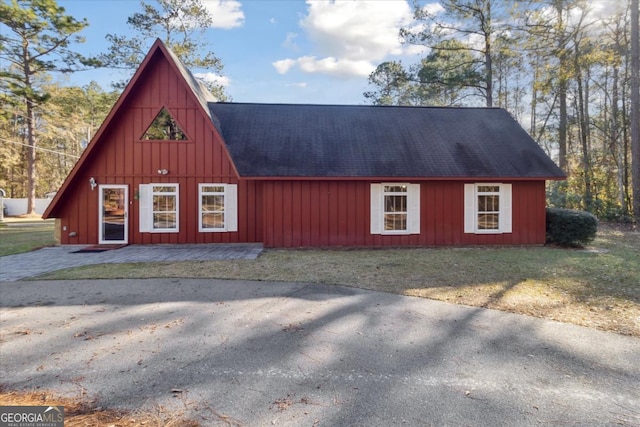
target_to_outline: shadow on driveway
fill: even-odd
[[[503,426],[574,425],[640,425],[640,363],[640,339],[513,314],[345,287],[288,283],[177,279],[146,280],[14,282],[0,283],[1,373],[5,387],[19,389],[50,389],[73,395],[84,393],[97,398],[99,405],[134,409],[144,405],[187,406],[188,414],[206,425],[357,425],[378,426],[401,425]]]

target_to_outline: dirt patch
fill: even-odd
[[[169,412],[158,406],[154,411],[120,411],[98,407],[94,401],[84,398],[71,398],[58,396],[48,391],[37,391],[33,392],[25,391],[8,391],[0,386],[0,405],[25,406],[64,406],[65,427],[106,426],[119,427],[199,427],[201,424],[194,420],[184,418],[182,413]]]
[[[608,231],[629,232],[636,232],[636,233],[640,232],[640,225],[634,223],[628,222],[624,223],[604,222],[599,222],[598,227],[599,230],[604,232]]]

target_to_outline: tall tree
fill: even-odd
[[[640,222],[640,42],[639,19],[639,0],[631,0],[631,69],[632,73],[631,78],[631,124],[632,146],[632,175],[633,197],[633,213],[636,222]]]
[[[111,43],[108,52],[98,56],[104,67],[128,70],[134,70],[138,67],[154,40],[160,36],[165,44],[173,51],[189,69],[202,69],[219,75],[222,71],[223,67],[222,61],[212,51],[206,38],[205,31],[212,26],[212,16],[201,0],[156,0],[157,6],[144,1],[140,2],[143,12],[135,13],[127,19],[127,24],[135,31],[132,37],[112,34],[107,34],[106,39]],[[220,101],[228,99],[223,86],[213,81],[203,81]]]
[[[406,43],[424,45],[434,49],[457,51],[463,49],[471,54],[477,71],[482,73],[483,79],[481,84],[469,82],[469,86],[477,89],[480,95],[485,101],[487,107],[493,106],[493,42],[497,32],[494,22],[494,3],[503,3],[496,0],[440,0],[441,9],[435,9],[418,5],[414,8],[414,20],[424,24],[422,32],[409,28],[401,29],[400,36]],[[441,42],[454,39],[460,41],[464,46],[447,45]]]
[[[39,152],[39,167],[49,172],[39,182],[39,187],[49,192],[54,191],[58,189],[95,133],[99,125],[105,118],[118,97],[118,91],[105,92],[96,82],[92,82],[84,87],[49,85],[45,88],[51,94],[51,98],[46,107],[38,109],[37,114],[40,133],[40,146],[48,150]]]
[[[85,65],[90,62],[71,49],[72,44],[85,41],[77,33],[88,25],[86,20],[79,21],[65,13],[65,9],[59,6],[55,0],[12,0],[0,2],[0,57],[2,64],[8,64],[0,69],[0,75],[5,81],[6,88],[11,96],[20,99],[26,116],[26,137],[28,148],[28,169],[27,214],[35,214],[36,182],[37,178],[36,159],[35,108],[48,100],[48,94],[41,89],[36,78],[40,75],[53,72],[70,72],[80,65]]]
[[[370,100],[373,105],[402,105],[408,91],[411,91],[411,83],[409,74],[403,67],[402,63],[390,61],[379,64],[369,77],[369,84],[373,86],[373,90],[365,92],[364,97]]]
[[[446,40],[441,42],[423,59],[408,70],[399,62],[386,62],[379,65],[369,78],[369,83],[376,89],[364,93],[365,98],[370,99],[374,105],[439,105],[446,106],[461,105],[466,98],[473,96],[471,87],[480,85],[483,79],[482,75],[475,70],[473,57],[464,47],[462,43],[456,40]]]
[[[553,95],[553,105],[557,119],[557,130],[558,164],[565,172],[569,172],[568,154],[569,108],[568,97],[570,85],[575,77],[575,64],[572,60],[575,50],[574,43],[575,37],[582,29],[582,24],[587,11],[586,2],[582,0],[531,0],[525,5],[523,30],[528,34],[528,41],[527,50],[534,53],[536,58],[546,58],[545,75],[538,74],[539,78],[547,79],[546,86]]]
[[[423,104],[430,104],[450,106],[461,104],[465,98],[471,96],[469,89],[473,90],[482,87],[484,75],[476,70],[474,58],[462,42],[455,40],[446,40],[437,44],[431,53],[421,61],[417,71],[417,80],[422,89]]]

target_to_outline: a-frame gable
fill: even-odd
[[[197,108],[199,112],[205,120],[210,131],[218,135],[222,139],[214,123],[216,119],[209,110],[207,103],[215,100],[208,90],[199,83],[191,73],[163,43],[159,38],[154,43],[104,121],[79,159],[48,207],[43,214],[43,218],[56,217],[64,202],[65,194],[85,166],[90,163],[103,143],[105,134],[121,117],[121,110],[127,106],[130,99],[136,95],[136,89],[145,83],[145,77],[153,71],[153,66],[158,57],[167,63],[177,77],[182,87],[175,90],[184,90],[187,96]],[[239,175],[224,144],[221,144],[231,166],[232,171],[237,177]],[[157,111],[150,121],[146,123],[140,135],[143,135],[145,130],[157,114]],[[188,129],[185,134],[188,136]],[[184,132],[184,127],[180,124]]]

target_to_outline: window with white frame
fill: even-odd
[[[512,233],[512,218],[511,199],[512,185],[500,183],[477,183],[473,184],[465,184],[464,222],[464,233],[485,234],[491,234]]]
[[[139,223],[140,232],[163,233],[179,232],[179,184],[140,184],[139,189],[140,212]]]
[[[407,185],[383,185],[383,232],[400,232],[407,231],[407,194],[408,192]]]
[[[237,185],[233,184],[213,184],[201,183],[199,186],[199,232],[214,232],[237,231]]]
[[[371,185],[371,234],[420,234],[420,187],[418,184],[396,183],[376,183]]]

